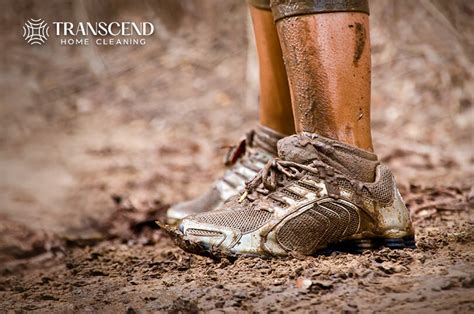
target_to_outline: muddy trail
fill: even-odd
[[[31,258],[16,259],[7,263],[1,269],[0,292],[3,310],[16,310],[48,312],[136,312],[159,311],[167,312],[232,311],[301,311],[306,310],[344,312],[431,312],[435,311],[469,313],[474,309],[474,255],[472,214],[472,192],[465,188],[422,189],[413,186],[406,194],[410,200],[409,204],[417,223],[417,249],[367,251],[359,255],[338,252],[312,257],[297,256],[290,258],[270,260],[242,257],[235,260],[215,260],[186,253],[175,247],[168,237],[153,224],[151,218],[165,208],[161,205],[142,211],[127,204],[128,200],[115,196],[116,209],[111,218],[103,227],[102,238],[75,240],[58,239],[49,243],[48,251]]]
[[[247,10],[242,0],[185,2],[174,1],[172,15],[157,1],[157,8],[139,5],[134,1],[110,1],[117,6],[112,12],[107,5],[90,8],[54,0],[47,6],[28,0],[2,2],[0,23],[6,49],[1,50],[0,105],[0,301],[0,312],[180,312],[237,311],[258,312],[288,311],[353,312],[474,312],[474,160],[472,147],[474,119],[473,30],[471,23],[472,1],[442,1],[380,0],[371,2],[372,88],[372,121],[375,150],[380,160],[392,169],[416,227],[416,250],[380,250],[357,255],[337,252],[327,255],[269,260],[246,258],[215,260],[182,252],[154,223],[170,205],[201,194],[222,171],[226,148],[234,144],[258,122],[257,68],[255,52],[248,37]],[[46,46],[30,48],[17,33],[6,31],[35,15],[49,20],[82,18],[85,12],[96,18],[125,19],[152,15],[157,26],[155,36],[143,47],[118,47],[100,48],[59,46],[51,37]]]

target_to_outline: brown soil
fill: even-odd
[[[175,247],[153,222],[172,203],[200,194],[222,170],[223,147],[230,145],[256,123],[256,102],[246,85],[247,47],[244,4],[236,0],[214,7],[206,0],[198,8],[199,14],[190,14],[186,5],[175,8],[182,18],[170,20],[157,10],[156,20],[163,23],[153,41],[141,48],[112,48],[95,50],[57,46],[27,47],[17,33],[2,34],[7,43],[1,57],[0,154],[0,311],[77,312],[165,312],[234,311],[431,312],[474,312],[474,260],[473,209],[474,205],[472,140],[474,117],[472,62],[472,28],[466,28],[468,0],[439,13],[443,1],[421,2],[403,1],[403,11],[389,1],[377,1],[371,8],[373,63],[373,130],[376,153],[393,169],[416,225],[417,250],[383,250],[356,255],[341,253],[324,256],[269,260],[250,258],[218,261],[188,254]],[[50,19],[67,18],[82,11],[60,1],[51,1],[50,9],[27,1],[13,1],[3,11],[2,33],[35,14]],[[127,7],[129,14],[142,17],[149,8],[136,7],[134,11]]]

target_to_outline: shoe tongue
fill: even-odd
[[[278,141],[278,155],[281,159],[304,164],[308,164],[314,160],[319,160],[334,168],[343,174],[353,179],[365,182],[373,182],[375,179],[375,168],[379,163],[375,154],[352,146],[311,133],[302,133],[283,138],[282,140]]]
[[[259,125],[254,131],[253,139],[250,144],[255,147],[259,148],[275,156],[277,155],[277,142],[286,136],[273,130],[269,128]]]

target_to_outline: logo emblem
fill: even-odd
[[[23,30],[24,30],[23,37],[31,46],[36,44],[40,45],[44,44],[47,40],[49,36],[49,26],[44,20],[40,19],[31,19],[24,23]]]

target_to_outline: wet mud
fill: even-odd
[[[325,53],[316,48],[316,44],[313,39],[315,29],[314,22],[304,17],[293,17],[282,20],[277,23],[277,29],[282,40],[281,45],[291,92],[292,102],[297,107],[294,109],[295,127],[298,132],[304,131],[309,132],[318,132],[321,134],[334,134],[336,129],[336,122],[334,119],[334,109],[331,105],[331,99],[328,93],[328,74],[323,66],[320,53]],[[320,119],[323,115],[326,119]]]
[[[161,230],[147,231],[122,240],[118,239],[106,241],[80,248],[67,248],[63,251],[43,255],[33,260],[18,261],[2,266],[0,284],[3,309],[50,311],[162,311],[166,312],[231,311],[251,311],[304,310],[365,312],[370,311],[396,312],[416,311],[428,308],[441,311],[471,312],[474,308],[473,228],[462,212],[447,220],[426,220],[417,227],[417,249],[391,250],[387,248],[362,254],[334,253],[311,257],[293,256],[288,258],[268,259],[240,257],[233,260],[204,257],[183,252]],[[150,242],[145,242],[139,238],[148,238]]]
[[[355,30],[354,28],[355,36],[355,46],[353,59],[353,63],[355,67],[357,67],[359,61],[362,56],[366,43],[366,36],[367,38],[366,30],[363,24],[361,23],[355,23]]]

